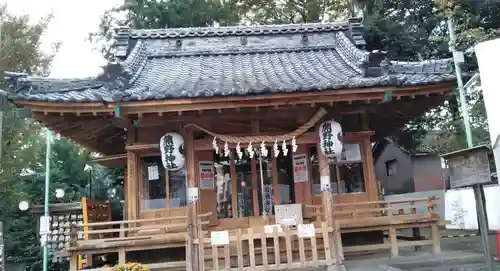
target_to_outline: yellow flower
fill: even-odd
[[[143,265],[142,265],[138,263],[127,263],[125,264],[121,264],[117,265],[110,270],[113,271],[150,271],[150,269],[149,269]]]

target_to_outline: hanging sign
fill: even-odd
[[[299,224],[297,227],[297,234],[299,238],[306,238],[315,237],[315,231],[314,224]]]
[[[224,245],[228,245],[229,243],[229,234],[227,230],[223,231],[212,231],[211,234],[211,243],[213,246]]]
[[[278,232],[278,233],[283,231],[282,226],[278,224],[273,224],[275,225],[264,225],[264,233],[267,234],[273,234],[275,230]]]
[[[272,211],[274,206],[274,202],[273,197],[274,193],[274,189],[272,185],[264,185],[264,208],[263,212],[266,214],[271,214]]]
[[[188,196],[188,204],[197,203],[199,199],[199,188],[197,187],[190,187],[187,192]]]
[[[158,165],[154,164],[148,166],[148,180],[158,180],[159,178],[159,172]]]
[[[50,234],[50,216],[41,216],[40,219],[40,225],[39,232],[41,236]]]
[[[200,161],[199,164],[199,173],[200,189],[209,190],[213,190],[214,188],[214,167],[213,162],[209,161]]]
[[[298,225],[303,223],[302,209],[302,205],[300,204],[282,204],[284,205],[279,205],[275,206],[275,219],[277,224],[282,225],[290,226],[293,225]]]
[[[362,156],[360,146],[359,144],[344,144],[344,148],[342,152],[341,156],[339,160],[341,161],[352,162],[357,162],[362,161]]]
[[[321,191],[324,192],[324,191],[329,192],[331,191],[331,187],[330,176],[321,176],[320,179],[320,183]]]
[[[308,180],[307,158],[307,154],[300,154],[296,155],[293,155],[293,166],[294,182],[296,183],[303,182],[307,182]]]

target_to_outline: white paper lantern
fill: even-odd
[[[331,158],[340,157],[343,147],[343,137],[341,125],[337,122],[333,120],[329,120],[331,121],[326,121],[322,123],[319,129],[320,144],[320,148],[322,152],[326,157]]]
[[[184,150],[184,142],[183,138],[180,134],[174,133],[168,133],[161,137],[160,143],[161,157],[164,166],[167,170],[171,171],[175,171],[183,168],[185,163]]]

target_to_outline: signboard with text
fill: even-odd
[[[213,190],[214,188],[214,167],[213,162],[207,161],[200,161],[199,164],[199,174],[200,189],[207,190]]]
[[[293,166],[294,182],[296,183],[303,182],[307,182],[308,180],[307,158],[307,154],[296,154],[298,155],[293,155]]]
[[[448,163],[450,175],[450,188],[456,188],[469,187],[478,184],[486,184],[491,182],[491,178],[490,165],[488,155],[490,149],[485,146],[478,146],[473,148],[462,150],[448,154],[443,155],[443,157]]]

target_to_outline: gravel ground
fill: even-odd
[[[443,238],[441,240],[441,246],[443,251],[460,251],[478,253],[484,253],[484,251],[480,236],[473,236],[469,237]],[[429,267],[402,269],[400,270],[417,271],[486,271],[488,269],[485,263],[475,263],[455,265],[448,265]],[[477,232],[450,230],[441,230],[440,232],[442,236],[449,235],[455,235],[476,233]],[[496,256],[496,238],[494,234],[489,234],[489,244],[490,250],[493,256]],[[500,262],[497,262],[496,270],[500,271]]]
[[[442,266],[430,268],[412,269],[403,269],[401,270],[421,271],[488,271],[487,267],[481,264],[477,264],[475,265],[469,265],[457,267],[455,266]]]

